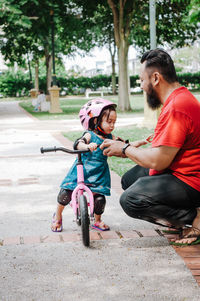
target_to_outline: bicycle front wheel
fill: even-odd
[[[88,206],[86,197],[83,195],[81,195],[79,201],[80,212],[81,220],[82,239],[84,245],[88,247],[90,243],[89,229],[89,225],[90,221],[88,214]]]

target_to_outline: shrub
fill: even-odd
[[[58,76],[57,79],[61,88],[61,92],[64,91],[68,94],[76,95],[77,94],[84,94],[85,90],[88,88],[95,90],[102,87],[111,87],[111,76],[105,75],[100,75],[92,77],[64,77]],[[28,74],[24,74],[22,71],[14,72],[11,70],[0,75],[0,94],[3,94],[5,96],[19,96],[28,95],[31,88],[30,78]],[[183,73],[185,74],[177,73],[180,84],[185,86],[191,89],[200,89],[200,72],[196,73]],[[140,85],[136,82],[139,78],[137,74],[134,76],[130,76],[130,84],[132,89]],[[40,76],[39,81],[39,85],[42,90],[46,91],[46,80],[45,76]],[[116,82],[118,85],[118,77],[116,77]]]
[[[30,88],[31,90],[31,85],[30,81],[29,76],[25,74],[21,71],[15,72],[9,70],[1,75],[0,78],[0,93],[5,96],[9,96],[11,97],[28,95]]]
[[[178,75],[178,79],[181,85],[185,86],[189,88],[196,89],[200,89],[200,72],[196,72],[198,73],[188,73],[176,74]]]

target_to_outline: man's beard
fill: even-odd
[[[153,88],[152,84],[150,83],[148,86],[148,91],[146,92],[147,94],[147,102],[149,106],[152,110],[156,110],[157,109],[161,106],[161,102],[156,92]]]

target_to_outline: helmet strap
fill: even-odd
[[[98,134],[106,138],[108,135],[109,134],[106,134],[100,126],[100,125],[97,124],[95,127],[94,131]]]

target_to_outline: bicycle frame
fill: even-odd
[[[41,147],[43,148],[40,149],[41,153],[48,152],[52,152],[61,151],[72,154],[77,154],[78,156],[77,169],[77,185],[75,189],[73,190],[70,204],[72,207],[73,211],[76,216],[77,212],[77,209],[79,209],[79,205],[77,200],[79,199],[80,195],[83,195],[85,191],[88,195],[87,199],[88,203],[88,205],[90,208],[90,217],[93,217],[94,209],[94,199],[92,191],[88,188],[84,182],[84,178],[83,165],[81,158],[81,154],[84,153],[91,151],[89,150],[72,150],[65,148],[61,147],[45,148]]]
[[[77,185],[75,189],[73,191],[71,200],[70,204],[72,207],[75,215],[76,215],[79,205],[77,201],[78,198],[79,200],[80,195],[83,195],[85,191],[88,195],[87,202],[88,200],[88,205],[90,208],[90,217],[93,217],[94,207],[94,200],[93,195],[90,189],[85,185],[84,180],[83,164],[81,158],[81,154],[78,154],[77,171]]]
[[[93,218],[94,214],[94,199],[93,194],[89,187],[85,184],[84,179],[84,175],[83,164],[81,156],[82,152],[83,153],[89,152],[91,150],[72,150],[61,147],[45,148],[41,147],[43,148],[40,149],[41,153],[48,152],[61,151],[73,154],[77,154],[78,155],[78,159],[76,164],[77,172],[77,184],[75,188],[72,193],[70,204],[76,217],[76,221],[79,226],[81,226],[82,237],[82,241],[84,245],[84,246],[89,247],[90,243],[90,231],[89,233],[90,218]],[[88,207],[90,208],[90,212],[88,212]]]

